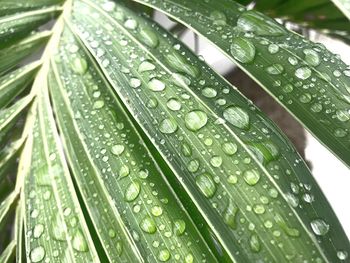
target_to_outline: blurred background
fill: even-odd
[[[190,48],[205,59],[206,63],[210,65],[214,70],[221,74],[241,91],[244,95],[250,99],[276,123],[291,140],[299,152],[307,162],[313,174],[337,215],[348,237],[350,238],[350,198],[350,170],[308,132],[288,113],[277,103],[259,86],[252,81],[246,74],[236,67],[234,63],[205,39],[196,35],[191,31],[182,27],[169,19],[160,12],[156,12],[154,15],[157,22],[176,33]],[[332,52],[340,55],[342,59],[346,64],[350,65],[350,46],[339,40],[327,36],[314,31],[307,30],[307,32],[301,30],[300,34],[307,33],[308,38],[315,42],[319,42],[323,44]],[[291,29],[298,29],[294,24],[284,24]]]

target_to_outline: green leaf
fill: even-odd
[[[19,100],[14,104],[11,106],[0,111],[0,146],[3,142],[3,141],[12,127],[16,124],[16,122],[20,116],[21,116],[32,100],[32,97],[33,96],[29,95]]]
[[[0,78],[0,109],[6,106],[18,96],[31,82],[35,76],[36,73],[41,64],[40,62],[36,62],[20,68]]]
[[[44,8],[37,10],[25,12],[3,17],[0,18],[0,48],[4,48],[4,47],[14,43],[17,40],[21,38],[26,35],[30,34],[31,31],[37,28],[41,25],[53,18],[54,16],[61,9],[58,7],[50,7],[48,8]]]
[[[39,33],[34,34],[19,42],[9,47],[0,50],[0,76],[9,71],[19,63],[23,59],[28,56],[32,54],[45,44],[51,34],[51,32],[44,31]]]
[[[14,191],[8,195],[5,200],[2,201],[0,205],[0,229],[2,233],[4,231],[3,227],[5,224],[5,222],[10,212],[13,211],[15,205],[18,198],[18,193],[15,191]]]
[[[337,56],[328,51],[324,46],[312,42],[292,32],[288,31],[272,19],[254,11],[247,11],[241,6],[230,1],[220,1],[221,5],[216,5],[217,1],[198,1],[172,0],[147,2],[142,0],[137,1],[161,10],[175,19],[184,23],[216,45],[242,69],[255,80],[301,122],[304,126],[345,163],[350,166],[350,149],[349,145],[350,131],[350,115],[348,111],[350,102],[350,71],[348,66]],[[216,16],[212,16],[214,11],[228,18],[226,24],[218,25]],[[194,13],[188,10],[197,10]]]
[[[248,262],[263,259],[279,262],[294,260],[301,261],[306,260],[337,261],[337,249],[349,251],[349,242],[333,212],[300,156],[274,125],[265,116],[237,91],[180,43],[155,24],[120,6],[107,10],[90,1],[75,1],[73,17],[74,30],[91,52],[127,109],[173,172],[166,175],[189,211],[195,215],[197,209],[207,224],[206,228],[211,234],[211,240],[206,236],[208,243],[216,242],[216,253],[224,257],[220,261]],[[285,30],[275,26],[273,33],[279,34]],[[269,69],[274,72],[281,70],[279,65]],[[269,31],[269,27],[263,27],[261,31]],[[195,218],[199,226],[200,219]]]
[[[23,141],[24,140],[20,139],[16,141],[5,147],[1,149],[0,154],[0,182],[6,177],[9,170],[13,168],[16,162],[18,155],[19,157],[20,150],[23,144]]]
[[[16,246],[16,242],[13,240],[6,248],[0,256],[0,262],[3,263],[8,263],[13,262],[14,256],[15,256]]]
[[[63,261],[68,262],[100,262],[81,209],[61,146],[52,113],[47,90],[45,83],[41,83],[41,89],[38,95],[35,106],[37,107],[36,116],[32,134],[28,135],[27,143],[28,151],[31,150],[30,155],[22,155],[22,158],[26,158],[29,170],[25,175],[24,191],[25,213],[25,238],[28,261],[35,262],[39,262],[47,258],[53,259],[58,258]]]
[[[2,16],[7,15],[19,12],[27,11],[35,9],[47,7],[49,6],[61,4],[64,0],[16,0],[16,1],[15,5],[13,0],[1,0],[0,11],[0,16]]]
[[[348,0],[332,0],[332,1],[343,13],[350,21],[350,1]]]
[[[61,40],[59,55],[52,60],[52,73],[49,80],[53,103],[69,161],[76,181],[81,193],[82,197],[106,254],[110,261],[133,262],[179,260],[183,262],[191,262],[196,259],[211,262],[216,261],[189,216],[185,211],[171,189],[164,175],[150,155],[142,140],[98,68],[81,44],[75,40],[72,34],[67,29]]]

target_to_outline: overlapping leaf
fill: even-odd
[[[86,0],[75,2],[73,20],[75,31],[93,55],[124,104],[174,173],[167,175],[192,214],[198,209],[203,218],[198,218],[197,225],[204,219],[218,247],[216,252],[222,254],[227,260],[240,261],[257,260],[263,258],[268,261],[303,260],[339,260],[336,251],[349,250],[349,243],[330,207],[305,165],[294,149],[271,122],[233,88],[178,42],[157,26],[132,13],[127,9],[109,2],[99,1],[101,5]],[[175,183],[180,183],[182,187],[177,187]],[[270,69],[277,70],[278,66]]]
[[[324,46],[310,42],[302,37],[287,30],[273,20],[255,11],[247,11],[241,6],[231,1],[188,1],[184,0],[148,1],[138,0],[143,3],[159,9],[176,19],[185,23],[212,42],[231,58],[246,72],[258,82],[268,92],[272,95],[325,145],[347,164],[350,165],[350,149],[349,145],[350,131],[350,114],[348,110],[350,105],[350,69],[340,58],[327,50]]]
[[[74,38],[68,29],[61,40],[59,55],[51,62],[52,72],[49,83],[57,117],[62,133],[65,146],[75,178],[92,221],[108,258],[112,262],[149,262],[175,260],[180,260],[184,262],[191,262],[198,258],[212,262],[216,261],[193,223],[175,196],[162,173],[157,166],[144,145],[140,136],[132,124],[98,68],[86,51]]]

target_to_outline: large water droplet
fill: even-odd
[[[307,63],[311,66],[318,66],[320,63],[320,59],[318,54],[315,50],[311,49],[306,49],[302,51],[305,55],[305,59]]]
[[[284,35],[286,32],[284,28],[277,23],[272,19],[260,13],[250,10],[242,13],[238,19],[237,24],[237,29],[246,32],[253,32],[258,35],[265,36],[277,36]]]
[[[157,230],[156,224],[154,220],[151,217],[147,216],[140,222],[140,228],[145,232],[151,234],[155,233]]]
[[[33,236],[34,238],[38,238],[43,234],[44,230],[44,225],[42,224],[38,224],[34,226],[33,231]]]
[[[187,167],[190,172],[194,173],[194,172],[198,171],[199,167],[199,165],[200,165],[198,160],[197,159],[193,159],[195,160],[191,160],[188,164]]]
[[[223,161],[221,156],[213,156],[210,160],[210,164],[214,167],[220,167]]]
[[[256,50],[254,44],[249,40],[245,38],[241,37],[235,37],[232,42],[230,49],[232,56],[238,61],[242,63],[249,63],[253,61],[255,57]]]
[[[226,209],[224,210],[223,217],[225,224],[227,224],[230,228],[235,229],[236,229],[237,226],[236,221],[236,217],[238,210],[238,208],[230,201]]]
[[[267,67],[266,70],[268,74],[273,75],[278,75],[282,73],[283,73],[284,69],[282,65],[280,64],[274,64],[272,65]]]
[[[145,61],[141,62],[141,63],[138,68],[138,71],[142,73],[142,72],[151,71],[155,69],[156,68],[155,65],[148,61]]]
[[[208,198],[209,198],[213,197],[216,191],[216,186],[210,174],[204,173],[206,174],[202,174],[196,177],[196,183],[199,188],[204,195],[205,196]]]
[[[132,19],[128,19],[124,22],[124,26],[129,29],[133,30],[137,28],[138,26],[138,22],[136,20]]]
[[[205,97],[209,98],[213,98],[217,96],[217,91],[213,88],[209,87],[205,87],[204,89],[203,87],[202,93]]]
[[[129,85],[133,88],[137,88],[141,86],[141,84],[142,84],[140,79],[136,78],[131,78],[129,81]]]
[[[215,10],[210,13],[210,19],[214,20],[213,21],[213,24],[217,26],[221,26],[226,25],[226,16],[223,12],[217,11]]]
[[[177,130],[178,126],[175,120],[173,119],[168,118],[166,119],[165,119],[160,122],[159,129],[162,133],[167,134],[171,134],[175,132]]]
[[[176,236],[178,236],[182,235],[185,231],[186,227],[186,224],[184,220],[180,219],[176,220],[175,220],[174,224],[173,231]]]
[[[339,121],[344,122],[348,121],[349,119],[350,121],[350,110],[345,110],[345,109],[343,110],[338,110],[336,111],[336,115]]]
[[[342,250],[337,252],[337,257],[341,260],[346,260],[348,257],[348,253],[345,251]]]
[[[76,58],[75,58],[72,63],[72,68],[74,72],[78,74],[83,75],[85,74],[88,68],[88,66],[87,61],[83,58],[78,58],[80,57]]]
[[[141,186],[139,182],[135,181],[133,182],[131,182],[127,187],[125,191],[124,197],[127,202],[131,202],[135,200],[138,196],[140,192],[141,188]]]
[[[206,125],[208,118],[206,113],[200,110],[194,110],[186,114],[185,119],[185,124],[188,129],[192,131],[197,131]]]
[[[32,262],[39,262],[43,260],[45,256],[45,249],[41,246],[39,246],[31,250],[30,254],[30,258]]]
[[[277,147],[273,142],[269,141],[264,141],[266,142],[252,143],[248,143],[248,145],[250,149],[261,163],[266,164],[274,160],[277,160],[280,155],[280,153]]]
[[[254,170],[247,170],[243,173],[243,177],[245,181],[248,185],[255,186],[253,185],[257,184],[260,179],[260,175],[258,171]]]
[[[145,28],[141,28],[141,29],[138,36],[141,41],[148,46],[152,48],[154,48],[158,46],[159,42],[159,40],[156,34],[151,29]]]
[[[251,235],[249,242],[250,247],[253,252],[259,252],[261,249],[261,245],[259,239],[259,238],[256,234],[252,234],[254,235]]]
[[[228,143],[223,143],[222,145],[222,149],[224,153],[230,156],[234,155],[237,151],[238,148],[236,144],[235,143],[227,142]]]
[[[111,151],[114,155],[118,155],[117,156],[122,154],[124,152],[125,148],[123,145],[117,144],[119,145],[116,145],[112,146]]]
[[[72,245],[74,249],[80,252],[84,252],[88,251],[88,245],[84,236],[80,229],[78,229],[75,234],[73,238]]]
[[[163,249],[159,252],[158,257],[158,258],[161,262],[165,262],[169,260],[171,256],[171,255],[168,249]]]
[[[239,107],[234,106],[230,106],[224,110],[223,115],[224,119],[236,127],[243,129],[249,129],[249,116],[247,112],[241,108]]]
[[[165,57],[169,65],[173,68],[179,72],[188,74],[193,77],[196,78],[199,76],[200,72],[196,66],[189,64],[183,56],[177,53],[173,52],[166,55],[166,57]]]
[[[155,78],[151,79],[148,83],[148,88],[153,91],[160,92],[158,91],[163,91],[165,88],[165,84],[161,81]]]
[[[295,72],[295,76],[300,79],[304,80],[308,79],[311,75],[311,73],[312,73],[310,68],[303,66],[305,67],[302,67],[298,68]]]
[[[310,222],[311,226],[311,227],[313,231],[316,235],[322,236],[327,234],[329,230],[330,227],[324,220],[320,219],[316,219]]]
[[[181,104],[179,100],[175,98],[172,98],[167,101],[167,106],[170,110],[177,111],[181,109]]]

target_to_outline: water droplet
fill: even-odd
[[[151,79],[148,83],[148,88],[153,91],[157,92],[162,91],[165,89],[165,84],[161,81],[155,78]]]
[[[265,207],[263,205],[257,204],[258,205],[254,205],[253,210],[256,214],[261,214],[265,213]]]
[[[51,226],[50,231],[54,239],[61,241],[66,241],[66,234],[64,228],[65,230],[65,223],[60,214],[58,213],[57,213],[53,221]]]
[[[261,245],[259,239],[259,238],[256,234],[252,234],[254,235],[251,235],[249,242],[250,247],[253,252],[259,252],[261,249]]]
[[[170,110],[177,111],[181,109],[181,104],[179,100],[174,98],[172,98],[167,101],[167,106]]]
[[[137,88],[141,86],[141,84],[142,84],[140,79],[136,78],[131,78],[129,82],[129,85],[133,88]]]
[[[158,258],[161,262],[165,262],[169,260],[171,256],[171,255],[168,249],[163,249],[159,252],[158,257]]]
[[[115,155],[117,156],[122,154],[124,152],[125,148],[123,145],[117,144],[119,145],[115,145],[111,148],[111,152]]]
[[[159,40],[157,36],[153,31],[153,30],[146,28],[141,28],[141,29],[138,36],[139,36],[139,38],[143,43],[152,48],[154,48],[158,46],[159,42]]]
[[[302,67],[298,68],[295,72],[295,76],[300,79],[305,80],[309,78],[311,76],[312,72],[310,68],[303,66],[305,67]]]
[[[340,260],[344,260],[348,258],[348,253],[345,251],[339,251],[337,252],[337,256]]]
[[[302,94],[299,98],[299,101],[303,103],[309,103],[312,99],[312,97],[310,93],[306,93]]]
[[[159,206],[156,206],[152,207],[151,211],[153,215],[157,217],[161,215],[162,215],[163,211],[161,207]]]
[[[102,4],[103,11],[104,9],[107,12],[111,12],[115,10],[116,6],[116,4],[115,3],[111,1],[108,1]]]
[[[78,229],[75,234],[73,238],[72,245],[74,249],[80,252],[84,252],[88,251],[88,245],[84,236],[80,229]]]
[[[103,100],[99,100],[95,101],[93,105],[93,109],[99,109],[103,108],[105,104]]]
[[[44,230],[44,225],[42,224],[38,224],[34,226],[33,231],[33,236],[34,238],[38,238],[43,234]]]
[[[199,188],[204,195],[205,196],[208,198],[209,198],[213,197],[216,191],[216,186],[210,174],[205,173],[205,174],[198,175],[196,178],[196,183]]]
[[[178,126],[175,120],[173,119],[168,118],[166,119],[165,119],[160,122],[159,129],[162,133],[167,134],[171,134],[175,132],[177,130]]]
[[[280,153],[277,147],[273,142],[269,141],[264,141],[266,142],[252,143],[248,143],[249,149],[252,151],[259,161],[265,165],[272,161],[277,160],[280,155]]]
[[[125,191],[124,197],[127,202],[131,202],[135,200],[138,196],[140,192],[141,188],[141,186],[139,182],[135,181],[133,182],[131,182],[127,187]]]
[[[203,96],[207,97],[208,98],[213,98],[217,96],[217,91],[214,89],[210,87],[205,87],[202,91]]]
[[[253,61],[255,57],[256,50],[254,44],[249,40],[245,38],[241,37],[235,37],[232,42],[230,49],[232,56],[238,61],[242,63],[249,63]]]
[[[230,228],[235,229],[236,229],[237,226],[236,221],[236,216],[238,212],[238,208],[230,201],[227,207],[226,208],[223,213],[223,217],[225,224],[229,226]]]
[[[266,16],[260,13],[250,10],[242,13],[238,19],[237,24],[237,29],[242,31],[245,32],[253,32],[257,35],[266,36],[280,36],[285,34],[286,33],[285,29],[273,20],[273,19]]]
[[[311,226],[311,227],[313,231],[316,235],[322,236],[327,234],[329,230],[330,227],[324,220],[320,219],[316,219],[310,222]]]
[[[194,258],[192,254],[187,254],[185,257],[185,263],[193,263],[194,262]]]
[[[205,112],[198,110],[193,110],[185,115],[185,124],[188,129],[192,131],[197,131],[206,125],[206,124],[208,120],[207,114]]]
[[[109,229],[108,234],[110,238],[115,238],[116,237],[116,233],[114,229]]]
[[[188,157],[192,155],[192,150],[190,146],[186,143],[185,143],[181,146],[181,150],[184,155],[184,156]]]
[[[221,26],[226,25],[226,16],[223,12],[217,11],[212,11],[210,14],[210,19],[213,20],[213,24],[216,26]]]
[[[260,179],[260,175],[258,171],[254,170],[247,170],[243,173],[243,177],[245,181],[248,185],[255,186],[253,185],[257,184]]]
[[[350,110],[337,110],[336,113],[336,115],[339,121],[344,122],[345,122],[349,120],[350,120]]]
[[[305,55],[305,61],[311,66],[318,66],[320,64],[320,60],[319,56],[317,52],[311,49],[307,49],[303,50],[303,52]]]
[[[239,107],[234,106],[230,106],[224,110],[223,115],[224,119],[236,127],[242,129],[249,129],[249,116],[247,112],[241,108]]]
[[[129,175],[130,171],[129,167],[125,165],[123,165],[119,170],[119,172],[118,173],[120,178],[121,178],[125,177]]]
[[[294,88],[292,84],[285,84],[287,85],[283,86],[282,91],[283,89],[283,92],[287,93],[291,93],[292,92]]]
[[[195,160],[191,160],[188,164],[187,167],[190,172],[194,173],[194,172],[198,171],[199,167],[199,165],[200,165],[198,160],[197,159],[193,159]]]
[[[83,75],[85,74],[88,68],[88,66],[87,61],[83,58],[76,58],[73,60],[72,67],[73,71],[78,74]]]
[[[279,50],[279,46],[275,44],[274,45],[273,43],[269,45],[268,48],[269,53],[274,54],[276,54]]]
[[[213,156],[210,160],[210,164],[214,167],[220,167],[222,163],[223,162],[222,157],[218,156]]]
[[[151,234],[155,233],[157,230],[156,224],[154,220],[151,217],[147,216],[140,222],[140,228],[145,232]]]
[[[184,233],[186,228],[186,224],[184,220],[180,219],[176,220],[175,219],[174,224],[173,231],[176,236],[180,236]]]
[[[158,106],[158,102],[156,98],[150,98],[147,102],[146,107],[147,105],[147,107],[152,109],[157,107]]]
[[[280,64],[274,64],[266,68],[267,73],[271,75],[278,75],[282,73],[283,73],[284,69],[282,65]]]
[[[39,262],[43,260],[45,256],[45,249],[41,246],[39,246],[31,250],[30,255],[31,262]]]
[[[176,85],[180,87],[186,88],[191,84],[191,80],[187,77],[182,74],[178,73],[173,73],[171,76],[171,81]]]
[[[339,128],[338,128],[334,130],[334,135],[339,138],[345,137],[347,135],[347,131],[343,129]]]
[[[200,72],[196,66],[189,64],[183,56],[177,53],[173,52],[166,55],[166,57],[165,57],[169,65],[173,68],[179,72],[188,74],[194,78],[197,78],[200,74]]]
[[[133,19],[128,19],[124,22],[124,26],[129,29],[133,30],[137,28],[138,24],[139,23],[135,20]]]
[[[155,65],[148,61],[145,61],[141,62],[141,63],[138,68],[138,71],[142,73],[142,72],[151,71],[155,69],[156,68]]]
[[[234,155],[237,151],[238,148],[236,144],[231,142],[226,142],[228,143],[223,143],[222,145],[222,149],[224,153],[230,156]]]

